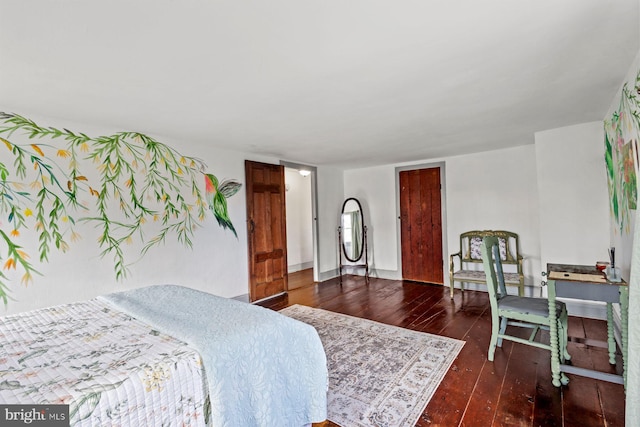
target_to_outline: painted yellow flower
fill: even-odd
[[[83,152],[87,152],[89,151],[89,147],[87,143],[86,142],[82,142],[84,143],[80,144],[80,150]]]
[[[61,149],[59,149],[56,154],[59,157],[65,158],[70,157],[71,153],[67,150]]]
[[[16,267],[16,262],[14,258],[8,258],[3,267],[6,270],[8,270],[12,268],[15,269]]]
[[[71,232],[71,236],[70,238],[72,242],[75,242],[81,239],[81,235],[74,231]]]
[[[21,280],[21,284],[23,284],[27,287],[29,283],[33,281],[33,278],[30,272],[28,271],[22,276]]]
[[[18,237],[20,234],[19,230],[17,229],[13,229],[10,234],[13,237]]]
[[[25,260],[29,258],[29,255],[25,252],[21,250],[17,250],[18,255],[23,259]]]
[[[24,215],[27,217],[32,216],[33,214],[32,210],[30,208],[26,208],[24,211]]]
[[[8,141],[6,139],[0,138],[1,141],[2,139],[2,142],[6,145],[9,150],[12,150],[13,148],[12,144]]]
[[[62,221],[66,223],[66,222],[70,221],[69,220],[68,216],[63,216],[61,219]]]
[[[39,154],[42,157],[44,157],[44,153],[43,152],[38,145],[34,144],[31,144],[31,146],[35,152]]]

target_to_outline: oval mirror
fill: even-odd
[[[362,208],[359,201],[354,198],[347,198],[343,204],[341,217],[342,237],[342,246],[344,254],[348,261],[352,262],[356,262],[360,260],[363,253],[364,225]]]

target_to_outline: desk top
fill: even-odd
[[[626,282],[623,280],[620,282],[611,282],[607,280],[605,273],[599,270],[595,266],[583,265],[553,264],[547,264],[547,276],[549,279],[556,280],[582,282],[608,284],[618,286],[626,286]]]

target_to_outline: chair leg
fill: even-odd
[[[492,333],[489,347],[488,356],[488,360],[493,362],[495,353],[496,347],[498,341],[499,329],[498,319],[493,318],[495,319],[492,319]]]
[[[452,277],[450,279],[450,298],[453,299],[454,297],[454,281]]]
[[[508,323],[508,319],[506,318],[501,318],[500,324],[499,335],[504,335],[506,331],[506,328]],[[500,337],[498,337],[497,344],[498,347],[502,347],[503,339]]]

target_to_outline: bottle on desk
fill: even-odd
[[[608,281],[613,282],[621,282],[622,278],[621,277],[621,271],[619,267],[613,267],[609,265],[609,266],[606,267],[605,272]]]

